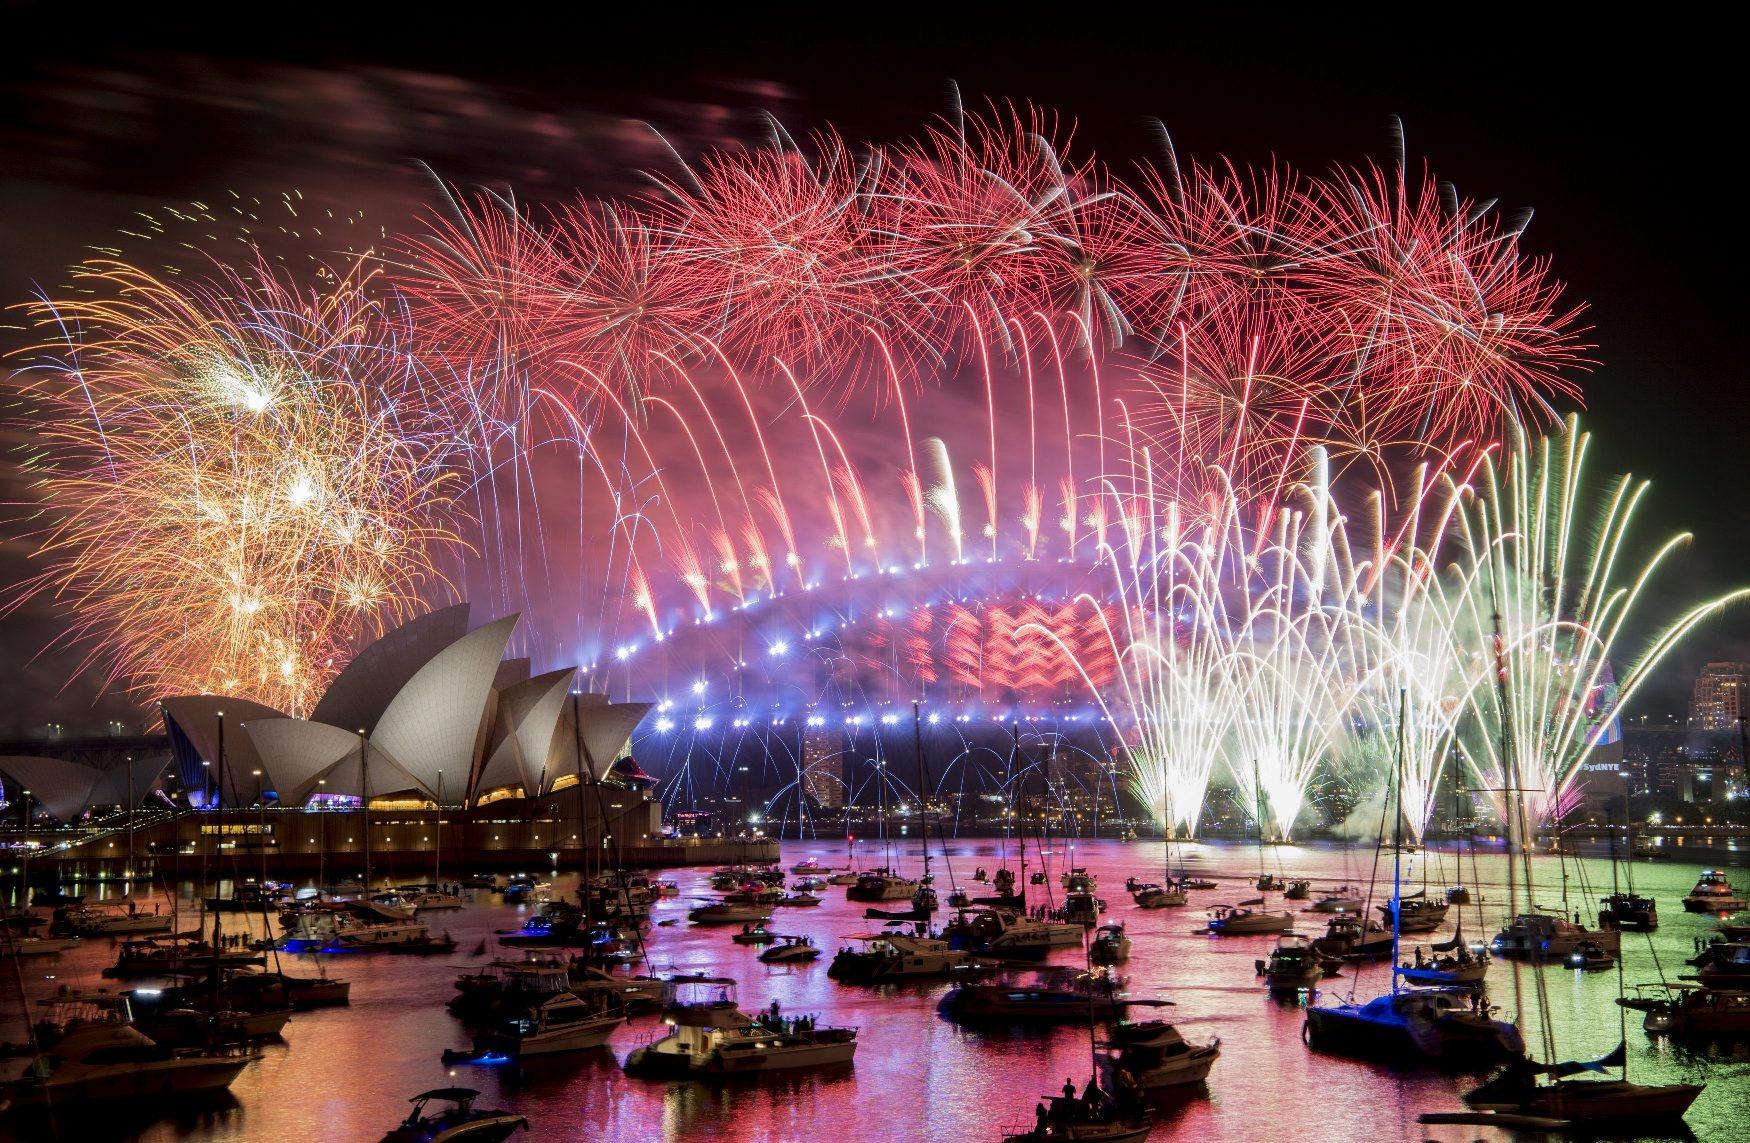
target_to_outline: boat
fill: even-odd
[[[713,902],[693,909],[686,915],[690,923],[701,925],[714,925],[770,921],[773,909],[765,905],[724,902]]]
[[[1133,1023],[1121,1021],[1113,1027],[1102,1049],[1100,1061],[1102,1081],[1107,1090],[1121,1092],[1134,1088],[1145,1091],[1204,1082],[1220,1054],[1220,1038],[1201,1045],[1188,1043],[1174,1026],[1163,1021]]]
[[[482,1024],[495,1020],[503,1013],[528,1007],[541,998],[572,989],[569,968],[561,959],[531,955],[523,961],[493,960],[479,972],[464,973],[454,982],[457,993],[447,1001],[446,1006],[451,1014],[467,1023]]]
[[[1437,908],[1443,918],[1447,906],[1426,901],[1422,895],[1407,901],[1401,890],[1403,845],[1394,845],[1392,898],[1381,911],[1393,925],[1388,953],[1394,965],[1389,991],[1368,1001],[1308,1006],[1302,1032],[1303,1040],[1313,1049],[1406,1062],[1469,1063],[1522,1055],[1525,1044],[1515,1024],[1494,1018],[1495,1009],[1478,990],[1458,986],[1405,987],[1398,956],[1403,927],[1410,915],[1412,903]],[[1402,843],[1403,805],[1403,738],[1400,732],[1392,782],[1395,799],[1393,842]],[[1330,923],[1351,922],[1360,938],[1360,918],[1341,914]],[[1399,726],[1403,724],[1405,692],[1400,691]]]
[[[1674,858],[1674,853],[1664,846],[1643,843],[1632,845],[1630,853],[1631,858],[1651,861],[1670,860]]]
[[[1497,956],[1563,961],[1584,943],[1590,942],[1613,954],[1620,950],[1620,931],[1613,929],[1590,930],[1563,917],[1547,913],[1528,913],[1514,917],[1507,926],[1491,940],[1489,948]]]
[[[822,903],[822,899],[807,892],[802,892],[780,897],[774,904],[780,907],[816,907]]]
[[[126,991],[135,1023],[152,1039],[165,1045],[196,1046],[216,1042],[241,1042],[278,1038],[293,1015],[286,992],[271,983],[222,971],[216,984],[211,978],[160,988],[138,988]]]
[[[215,949],[205,941],[183,937],[162,940],[132,940],[122,942],[116,963],[105,967],[100,974],[105,978],[120,979],[160,976],[184,971],[192,967],[204,969],[216,964],[221,967],[261,966],[265,964],[265,955],[243,947]]]
[[[1057,912],[1056,919],[1068,924],[1076,924],[1088,929],[1099,925],[1099,915],[1105,911],[1105,902],[1086,891],[1074,891],[1066,894],[1063,906]]]
[[[1326,962],[1314,948],[1309,938],[1296,935],[1286,935],[1279,938],[1268,958],[1255,961],[1257,973],[1272,991],[1294,991],[1314,987],[1326,972]]]
[[[1154,1004],[1162,1002],[1132,1001],[1122,990],[1122,982],[1104,974],[1092,974],[1065,967],[1040,970],[1032,981],[962,982],[947,992],[937,1006],[943,1016],[959,1023],[1062,1024],[1087,1024],[1097,1021],[1121,1019],[1132,1004]]]
[[[350,1004],[350,982],[325,976],[306,977],[277,972],[259,972],[250,975],[269,983],[275,983],[283,988],[292,1011],[304,1011],[320,1007],[341,1006]]]
[[[723,903],[747,905],[775,905],[781,902],[786,895],[781,887],[754,884],[750,884],[724,894],[722,898]]]
[[[1184,889],[1177,884],[1161,885],[1148,884],[1140,887],[1133,892],[1133,901],[1138,908],[1152,909],[1185,906],[1188,902],[1188,896]]]
[[[1708,1037],[1725,1039],[1750,1036],[1750,991],[1720,990],[1696,982],[1641,986],[1636,997],[1619,999],[1619,1004],[1645,1013],[1643,1027],[1649,1035]]]
[[[1002,1129],[1003,1143],[1139,1143],[1147,1138],[1151,1129],[1151,1116],[1148,1109],[1132,1101],[1118,1102],[1090,1081],[1087,1091],[1078,1097],[1072,1084],[1067,1084],[1062,1096],[1046,1095],[1037,1103],[1032,1127],[1011,1126]]]
[[[1724,940],[1734,942],[1750,941],[1750,914],[1740,914],[1730,917],[1723,917],[1719,919],[1716,926],[1719,936]]]
[[[473,1106],[480,1093],[472,1088],[451,1087],[430,1090],[410,1098],[413,1107],[406,1119],[383,1137],[380,1143],[502,1143],[519,1130],[528,1131],[527,1119],[505,1111],[478,1109]],[[449,1105],[429,1112],[428,1105],[434,1102]]]
[[[1188,890],[1212,890],[1218,887],[1218,883],[1208,878],[1190,877],[1182,877],[1178,883],[1181,888]]]
[[[955,920],[944,927],[944,936],[955,949],[1009,958],[1041,958],[1052,949],[1081,946],[1085,931],[1081,925],[1039,920],[1011,910],[986,906],[975,906],[957,911]]]
[[[1472,894],[1469,888],[1462,884],[1454,884],[1445,891],[1444,898],[1449,905],[1462,905],[1472,903]]]
[[[1315,1005],[1307,1009],[1302,1038],[1315,1050],[1377,1057],[1455,1063],[1468,1063],[1520,1055],[1525,1045],[1514,1024],[1493,1018],[1494,1008],[1478,1001],[1478,995],[1467,987],[1438,987],[1434,988],[1397,988],[1362,1004]]]
[[[14,937],[0,945],[0,951],[7,955],[21,958],[48,955],[56,955],[79,947],[83,939],[75,936],[67,937]]]
[[[1097,886],[1098,876],[1084,867],[1074,866],[1060,876],[1060,884],[1067,893],[1093,893]]]
[[[856,1054],[856,1028],[819,1026],[810,1018],[787,1018],[773,1013],[752,1017],[738,1009],[735,997],[736,983],[731,977],[675,976],[666,981],[660,1019],[671,1029],[665,1036],[632,1051],[623,1065],[629,1075],[663,1078],[736,1075],[850,1064]]]
[[[1582,1126],[1602,1122],[1613,1134],[1626,1124],[1679,1121],[1704,1088],[1693,1084],[1644,1085],[1630,1082],[1626,1042],[1620,1042],[1610,1054],[1592,1062],[1537,1062],[1525,1054],[1522,1046],[1495,1075],[1464,1095],[1464,1102],[1473,1109],[1554,1118]],[[1541,923],[1558,919],[1531,913],[1538,925],[1524,927],[1521,948],[1536,954],[1552,952],[1563,943],[1569,955],[1588,939],[1595,949],[1616,955],[1620,948],[1620,930],[1612,927],[1590,935],[1576,922],[1552,928]],[[1508,735],[1513,719],[1503,718],[1502,755],[1509,761],[1506,776],[1507,861],[1509,893],[1513,884],[1515,848],[1523,855],[1530,848],[1516,843],[1530,834],[1523,802],[1517,787],[1516,752]],[[1536,993],[1546,1046],[1554,1044],[1554,1020],[1546,990],[1539,988]],[[1508,703],[1504,669],[1495,672],[1502,707]],[[1621,1068],[1620,1079],[1582,1074],[1602,1073],[1611,1068]],[[1525,860],[1526,891],[1533,892],[1530,861]],[[1534,943],[1540,931],[1546,935],[1542,946]],[[1495,633],[1496,647],[1501,645],[1498,620]],[[1615,872],[1614,833],[1611,869]]]
[[[1614,893],[1601,899],[1599,918],[1599,927],[1648,932],[1658,929],[1658,915],[1656,901],[1651,897],[1630,891]]]
[[[861,948],[841,947],[828,969],[829,978],[847,984],[876,984],[903,980],[932,979],[988,972],[997,968],[997,962],[982,960],[967,952],[954,948],[948,941],[925,935],[900,932],[858,934],[847,938],[858,943]]]
[[[1750,942],[1716,942],[1688,962],[1699,970],[1693,978],[1703,984],[1717,987],[1730,987],[1750,989]]]
[[[1208,911],[1207,931],[1212,935],[1245,935],[1283,933],[1292,930],[1294,918],[1290,912],[1274,913],[1242,903],[1238,906],[1218,905]]]
[[[506,1057],[522,1059],[602,1048],[626,1018],[616,1005],[610,1005],[605,997],[583,998],[567,990],[526,995],[525,1001],[504,1007],[493,1024],[474,1038],[472,1051],[446,1051],[444,1063],[489,1062]]]
[[[1288,886],[1283,892],[1284,899],[1292,900],[1305,900],[1310,898],[1311,884],[1309,880],[1297,879],[1290,882]]]
[[[1595,971],[1609,969],[1617,964],[1616,954],[1606,950],[1593,941],[1584,941],[1567,955],[1564,961],[1565,967],[1583,971]]]
[[[1394,956],[1394,939],[1378,922],[1364,919],[1357,914],[1345,913],[1334,916],[1328,921],[1325,935],[1314,940],[1314,948],[1322,954],[1354,962],[1389,960]]]
[[[1463,1096],[1467,1105],[1478,1110],[1545,1116],[1575,1124],[1603,1122],[1614,1124],[1643,1124],[1680,1120],[1705,1086],[1697,1084],[1642,1085],[1619,1079],[1583,1077],[1578,1073],[1625,1065],[1627,1056],[1624,1045],[1597,1062],[1540,1065],[1525,1057],[1509,1061],[1497,1074]]]
[[[612,997],[628,1013],[652,1009],[660,1004],[662,993],[661,979],[647,975],[619,976],[602,967],[574,958],[567,966],[569,988],[587,999],[591,993],[602,993]]]
[[[828,883],[823,877],[804,877],[793,883],[791,888],[794,892],[805,893],[813,893],[826,887]]]
[[[852,885],[847,888],[846,896],[847,900],[863,902],[881,902],[911,899],[917,891],[918,883],[898,875],[886,869],[879,869],[861,874]]]
[[[808,858],[792,866],[790,870],[791,874],[796,875],[809,876],[825,874],[829,871],[814,858]]]
[[[1101,925],[1095,932],[1088,948],[1089,959],[1092,964],[1100,966],[1111,966],[1128,960],[1131,949],[1131,942],[1122,923]]]
[[[853,886],[857,884],[860,875],[853,871],[841,871],[828,875],[826,880],[829,885],[836,886]]]
[[[1682,899],[1686,912],[1728,914],[1750,907],[1750,903],[1736,893],[1724,873],[1711,869],[1704,871],[1690,893]]]
[[[1402,933],[1422,933],[1434,931],[1443,923],[1449,910],[1449,905],[1444,901],[1429,900],[1422,891],[1405,896],[1400,899],[1401,919],[1394,917],[1393,905],[1389,903],[1377,906],[1385,924],[1394,926]]]
[[[291,895],[291,886],[283,883],[269,881],[259,882],[251,880],[235,886],[230,897],[215,896],[205,898],[205,907],[208,912],[263,913],[278,909],[283,901]]]
[[[459,909],[468,904],[468,899],[464,896],[460,885],[438,884],[400,886],[396,891],[415,913]]]
[[[1364,901],[1357,891],[1346,884],[1322,895],[1308,907],[1308,911],[1318,913],[1360,913],[1364,907]]]
[[[281,915],[287,941],[330,947],[343,947],[359,949],[378,949],[397,944],[422,942],[430,938],[429,927],[401,910],[365,900],[331,903],[312,902]]]
[[[1461,934],[1452,941],[1432,945],[1430,955],[1424,956],[1418,947],[1413,959],[1399,964],[1396,970],[1397,976],[1408,983],[1418,985],[1481,986],[1491,962],[1486,951],[1473,952],[1463,941]]]
[[[763,963],[771,964],[811,962],[820,956],[820,949],[814,945],[811,939],[805,936],[778,936],[778,943],[771,946],[761,952],[758,959]]]
[[[0,1086],[0,1104],[14,1110],[52,1108],[64,1114],[71,1107],[124,1100],[130,1110],[179,1111],[187,1098],[222,1093],[260,1053],[237,1047],[173,1049],[157,1043],[135,1027],[127,997],[65,990],[42,1002],[47,1012],[37,1026],[38,1053],[22,1076]]]
[[[168,914],[140,912],[136,904],[130,901],[125,903],[85,904],[66,906],[57,909],[50,930],[58,935],[101,936],[132,936],[168,933],[172,930],[172,917]]]
[[[760,945],[772,943],[777,937],[762,923],[757,924],[744,924],[741,931],[733,935],[731,939],[733,943],[744,945]]]
[[[1284,891],[1288,886],[1286,880],[1277,875],[1269,873],[1263,873],[1256,879],[1255,888],[1261,892]]]

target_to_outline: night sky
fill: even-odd
[[[1473,199],[1497,198],[1504,212],[1536,211],[1526,241],[1586,303],[1597,367],[1583,381],[1600,472],[1632,471],[1655,479],[1642,536],[1694,530],[1698,540],[1668,580],[1687,600],[1750,580],[1739,429],[1743,325],[1731,201],[1738,189],[1742,63],[1732,37],[1700,29],[1539,27],[1482,9],[1397,10],[1351,29],[1260,14],[1214,24],[1177,17],[1140,22],[1123,7],[1061,5],[1037,12],[1008,6],[983,17],[908,16],[889,6],[856,5],[857,23],[833,24],[826,6],[730,22],[636,7],[646,20],[542,18],[520,5],[453,15],[434,5],[390,22],[324,8],[249,11],[280,26],[246,35],[238,9],[167,19],[138,8],[0,5],[0,299],[9,304],[64,281],[64,267],[129,223],[132,212],[234,192],[270,199],[290,190],[395,229],[434,198],[429,167],[450,182],[505,185],[532,202],[635,188],[639,172],[665,163],[651,123],[683,152],[762,137],[764,111],[798,133],[829,122],[854,139],[898,139],[949,108],[951,82],[972,106],[991,98],[1040,103],[1076,120],[1076,139],[1118,169],[1155,146],[1151,118],[1163,120],[1183,156],[1284,161],[1310,171],[1393,151],[1392,116],[1403,119],[1410,152]],[[68,658],[37,657],[11,686],[0,734],[30,734],[52,719],[95,728],[111,717],[138,723],[133,705],[68,677]],[[1741,611],[1696,634],[1634,711],[1681,710],[1696,662],[1750,652],[1750,614]],[[37,655],[57,621],[35,605],[0,621],[0,650],[14,663]],[[0,582],[28,574],[24,545],[14,540],[0,557]]]

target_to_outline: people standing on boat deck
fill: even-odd
[[[1066,1081],[1063,1089],[1063,1096],[1065,1100],[1074,1101],[1076,1090],[1071,1077],[1066,1077]]]
[[[1036,1104],[1036,1122],[1035,1129],[1036,1133],[1043,1135],[1046,1130],[1048,1119],[1048,1114],[1044,1103],[1042,1101]]]

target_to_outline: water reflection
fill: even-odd
[[[208,1106],[146,1125],[104,1116],[63,1137],[97,1141],[376,1139],[405,1113],[407,1096],[448,1082],[479,1088],[482,1103],[527,1115],[542,1140],[826,1140],[835,1143],[913,1139],[995,1139],[1002,1126],[1025,1123],[1040,1095],[1087,1078],[1091,1064],[1087,1031],[1066,1027],[1040,1033],[956,1026],[935,1012],[946,984],[917,982],[866,988],[837,985],[825,976],[829,956],[806,966],[765,966],[725,930],[676,925],[651,930],[653,971],[718,971],[739,979],[742,1007],[753,1011],[778,999],[784,1012],[862,1028],[854,1067],[769,1081],[659,1083],[627,1078],[618,1062],[662,1027],[646,1016],[616,1033],[609,1050],[517,1066],[444,1068],[440,1052],[467,1042],[462,1026],[443,1009],[458,974],[486,960],[467,955],[496,930],[516,928],[532,910],[489,899],[437,922],[460,942],[457,955],[427,959],[351,953],[327,958],[327,972],[354,982],[351,1007],[299,1013],[284,1037],[238,1079],[230,1106]],[[1074,860],[1098,873],[1109,918],[1125,921],[1134,949],[1122,969],[1135,995],[1173,1000],[1161,1013],[1197,1042],[1220,1036],[1223,1052],[1205,1087],[1163,1093],[1154,1138],[1437,1140],[1443,1143],[1509,1137],[1476,1127],[1417,1126],[1419,1112],[1456,1109],[1467,1079],[1435,1072],[1403,1071],[1306,1050],[1300,1039],[1305,1003],[1369,998],[1390,986],[1388,965],[1347,966],[1309,993],[1273,997],[1254,972],[1275,936],[1211,938],[1198,932],[1207,906],[1257,895],[1242,879],[1257,874],[1257,850],[1214,843],[1185,847],[1190,872],[1220,881],[1180,909],[1135,910],[1123,888],[1127,875],[1158,881],[1163,854],[1158,844],[1080,843]],[[1750,1045],[1653,1042],[1615,1005],[1616,975],[1497,961],[1488,973],[1492,996],[1508,1016],[1522,1015],[1528,1043],[1541,1043],[1536,982],[1541,975],[1562,1057],[1595,1058],[1612,1049],[1626,1027],[1632,1079],[1656,1083],[1704,1077],[1710,1085],[1690,1114],[1695,1139],[1750,1138]],[[1624,971],[1628,983],[1676,978],[1712,919],[1685,914],[1677,905],[1700,869],[1683,859],[1634,866],[1635,888],[1659,897],[1662,926],[1652,937],[1624,934]],[[1463,875],[1476,902],[1454,910],[1434,939],[1450,935],[1461,915],[1467,938],[1487,939],[1509,911],[1501,855],[1486,849],[1456,866],[1450,852],[1405,856],[1405,881],[1436,894]],[[1592,917],[1612,882],[1608,861],[1538,856],[1539,902]],[[1312,844],[1271,849],[1265,860],[1274,872],[1313,879],[1316,892],[1342,883],[1365,884],[1372,853]],[[871,924],[835,888],[819,908],[780,911],[778,929],[808,934],[827,951]],[[114,950],[104,941],[59,958],[24,963],[26,991],[36,999],[62,983],[96,985]],[[690,897],[708,892],[703,871],[676,872],[683,896],[659,904],[658,919],[684,917]],[[997,842],[961,842],[952,851],[956,871],[1000,865]],[[785,866],[808,856],[842,864],[843,846],[823,843],[786,846]],[[1297,932],[1323,933],[1323,915],[1297,913]],[[20,1037],[15,998],[0,1039]],[[292,971],[314,973],[308,958],[290,958]],[[1073,964],[1079,954],[1065,950],[1052,963]]]

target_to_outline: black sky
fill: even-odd
[[[1076,138],[1117,168],[1154,146],[1149,118],[1163,120],[1184,155],[1284,161],[1309,170],[1391,152],[1393,116],[1404,121],[1410,151],[1469,196],[1536,213],[1526,241],[1587,304],[1598,366],[1585,381],[1587,417],[1602,466],[1654,478],[1646,530],[1698,533],[1672,582],[1688,597],[1750,580],[1750,533],[1741,450],[1744,381],[1738,239],[1743,62],[1733,34],[1694,22],[1604,24],[1602,5],[1585,17],[1602,26],[1509,19],[1506,9],[1392,9],[1321,20],[1256,9],[1218,21],[1167,14],[1141,20],[1122,5],[908,12],[882,4],[709,16],[652,4],[609,18],[580,6],[560,16],[523,5],[407,8],[381,17],[328,5],[244,10],[233,7],[166,16],[139,7],[0,5],[0,300],[16,302],[125,223],[131,211],[232,190],[266,197],[311,188],[392,226],[430,194],[417,159],[456,181],[508,184],[526,198],[623,189],[629,172],[661,161],[640,122],[653,122],[685,147],[758,136],[762,110],[800,131],[830,122],[852,138],[897,139],[948,108],[951,81],[971,104],[989,97],[1042,103],[1076,120]],[[1699,633],[1637,710],[1675,709],[1699,659],[1750,654],[1750,612]],[[7,619],[0,646],[30,654],[48,617]],[[59,699],[72,718],[103,719],[90,688],[72,687]],[[21,574],[13,549],[0,577]],[[61,667],[43,662],[40,686]]]

